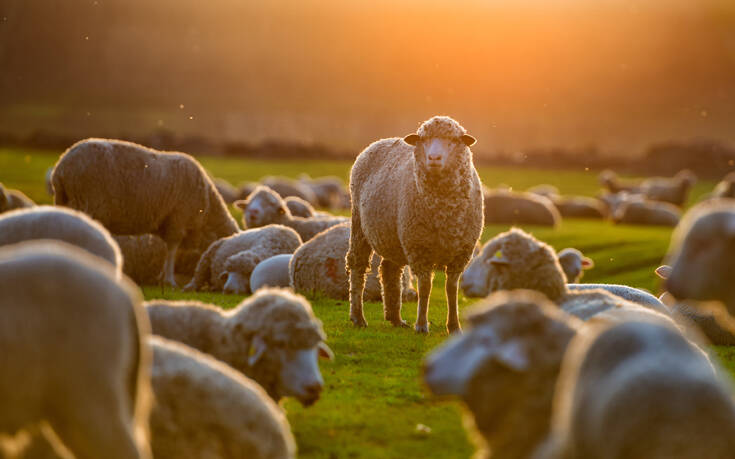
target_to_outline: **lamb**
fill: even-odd
[[[561,219],[559,212],[548,198],[533,193],[523,192],[514,192],[510,190],[492,190],[486,189],[484,193],[484,224],[525,224],[557,227]]]
[[[151,414],[151,444],[154,457],[189,459],[208,457],[270,459],[294,458],[296,454],[296,446],[287,420],[283,412],[268,396],[260,386],[223,363],[190,347],[158,337],[151,337],[148,342],[153,354],[152,383],[156,399],[156,404]]]
[[[281,254],[266,259],[257,264],[250,277],[249,283],[251,292],[255,292],[263,287],[290,287],[289,265],[292,258],[292,254]]]
[[[0,248],[0,310],[4,311],[0,325],[0,338],[2,377],[0,381],[0,437],[46,422],[53,431],[50,441],[58,447],[57,439],[78,458],[150,458],[148,442],[148,415],[152,398],[150,388],[150,355],[143,342],[149,331],[148,321],[140,305],[141,296],[131,282],[119,278],[113,267],[77,247],[58,241],[31,241]]]
[[[113,235],[113,239],[117,242],[123,257],[123,272],[138,284],[143,285],[157,284],[160,280],[167,253],[166,244],[161,238],[153,234],[144,234],[140,235]],[[192,277],[201,254],[199,250],[182,247],[177,252],[175,270],[177,275]]]
[[[306,201],[300,198],[293,196],[291,196],[284,199],[284,201],[292,216],[304,218],[310,218],[315,216],[315,209]]]
[[[584,273],[583,271],[594,267],[594,262],[589,258],[583,255],[582,252],[574,248],[565,248],[558,252],[557,257],[564,273],[567,283],[578,283],[582,277]]]
[[[236,201],[235,206],[243,210],[243,225],[248,228],[254,228],[270,224],[279,224],[293,228],[300,236],[302,240],[306,242],[320,232],[332,226],[349,221],[344,217],[322,218],[301,218],[293,216],[282,198],[275,192],[267,187],[260,186],[245,200]]]
[[[657,323],[633,321],[612,326],[593,328],[573,339],[563,361],[553,401],[552,436],[538,456],[548,458],[606,458],[610,457],[665,458],[730,458],[735,447],[735,406],[730,394],[730,387],[718,378],[711,363],[703,352],[673,328]]]
[[[548,435],[554,387],[567,345],[582,327],[581,317],[595,323],[617,323],[633,317],[643,317],[659,321],[659,316],[652,312],[640,314],[641,309],[619,298],[618,307],[610,309],[601,308],[607,301],[590,301],[578,303],[569,316],[537,291],[517,290],[510,292],[496,292],[473,308],[467,317],[471,327],[463,335],[452,338],[428,356],[424,363],[424,380],[433,394],[440,395],[459,395],[473,415],[473,422],[480,435],[475,437],[482,456],[488,456],[488,446],[495,458],[527,458]],[[600,298],[611,295],[599,291]]]
[[[216,291],[221,290],[227,293],[246,294],[250,292],[249,288],[250,276],[253,270],[260,261],[276,255],[293,253],[301,244],[301,239],[295,231],[282,225],[269,225],[264,227],[243,231],[216,241],[206,250],[199,260],[194,276],[184,288],[187,292],[193,290],[199,291],[209,284],[210,289]]]
[[[460,276],[469,261],[483,227],[483,203],[481,182],[472,162],[472,151],[468,148],[476,142],[458,122],[447,116],[436,116],[421,124],[417,132],[402,138],[382,139],[370,145],[358,156],[351,170],[350,189],[352,200],[352,221],[347,266],[350,276],[350,319],[357,326],[367,326],[363,311],[363,293],[366,273],[373,250],[382,257],[380,268],[383,291],[384,318],[396,326],[408,326],[401,318],[401,277],[404,265],[409,265],[419,283],[417,320],[414,327],[417,332],[429,333],[427,314],[434,269],[446,270],[447,328],[452,333],[460,330],[457,306],[457,289]]]
[[[105,260],[111,264],[119,275],[122,269],[123,261],[119,247],[104,227],[84,214],[70,209],[58,208],[50,206],[38,206],[31,208],[14,210],[0,215],[0,246],[3,246],[29,240],[48,239],[60,240],[81,248],[92,254]]]
[[[679,207],[683,206],[687,200],[691,188],[696,182],[696,177],[688,168],[680,171],[672,178],[655,177],[644,180],[641,184],[640,190],[647,200],[666,202]]]
[[[639,199],[629,199],[621,204],[612,215],[613,223],[620,224],[653,225],[674,227],[678,224],[680,217],[680,210],[674,205],[670,203]]]
[[[283,199],[290,196],[298,197],[308,202],[312,205],[317,205],[318,203],[317,197],[311,188],[289,178],[283,177],[273,177],[270,176],[261,178],[261,184],[266,186],[273,190]]]
[[[0,213],[2,213],[16,209],[29,208],[35,206],[34,202],[24,194],[18,190],[7,190],[0,182]]]
[[[320,293],[330,298],[345,300],[349,298],[349,282],[346,269],[346,255],[349,247],[350,229],[350,224],[342,224],[330,228],[321,233],[297,249],[293,256],[289,269],[290,282],[295,291],[304,294]],[[378,278],[378,272],[381,261],[381,256],[373,254],[371,261],[371,268],[366,280],[363,295],[363,301],[381,301],[382,297],[380,282]],[[402,301],[417,301],[417,294],[412,285],[412,277],[409,267],[403,273],[401,278],[402,294]]]
[[[466,296],[485,296],[498,290],[529,289],[539,291],[564,308],[566,303],[577,301],[590,293],[588,289],[608,291],[617,297],[629,300],[643,307],[668,315],[668,309],[652,295],[631,287],[612,284],[566,284],[565,275],[559,263],[558,257],[551,247],[518,228],[514,228],[498,235],[486,243],[480,256],[475,259],[463,276],[462,288]]]
[[[59,159],[52,175],[55,204],[83,211],[102,223],[111,233],[128,235],[151,233],[159,235],[167,243],[167,256],[164,269],[164,281],[176,287],[174,275],[177,249],[185,238],[195,241],[193,245],[204,248],[217,239],[236,233],[238,227],[209,177],[194,158],[186,154],[159,152],[133,143],[115,140],[87,139],[72,145]]]
[[[258,382],[276,402],[286,396],[294,396],[306,407],[318,401],[323,386],[323,381],[317,363],[318,356],[331,359],[333,354],[325,342],[326,338],[319,320],[314,316],[310,304],[302,297],[287,290],[263,288],[231,310],[223,311],[215,306],[192,301],[158,301],[146,303],[153,333],[191,346],[220,360]]]
[[[212,181],[218,192],[226,204],[231,204],[238,199],[240,192],[227,181],[223,179],[219,178],[214,178]]]

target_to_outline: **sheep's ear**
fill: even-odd
[[[466,135],[461,136],[461,141],[468,147],[473,145],[476,143],[476,139],[472,136],[468,134],[464,134]]]
[[[247,202],[244,200],[238,200],[234,202],[234,205],[238,208],[244,210],[247,206]]]
[[[418,143],[420,139],[419,135],[414,133],[415,134],[410,134],[404,137],[403,140],[408,144],[412,146],[416,146]]]
[[[495,359],[500,363],[507,367],[516,371],[524,371],[528,369],[529,365],[529,358],[526,347],[517,339],[512,339],[505,342],[496,349],[495,354]]]
[[[670,276],[672,271],[672,267],[667,265],[663,265],[656,268],[655,273],[662,279],[666,279]]]
[[[333,351],[329,348],[327,344],[321,341],[318,345],[318,354],[320,358],[324,358],[328,360],[332,360],[334,359],[334,355]]]
[[[264,340],[257,334],[253,339],[249,350],[248,363],[249,366],[254,366],[262,356],[266,350],[267,346]]]
[[[594,267],[594,261],[591,259],[587,257],[583,257],[581,261],[582,267],[584,269],[590,269]]]
[[[493,255],[493,257],[489,259],[489,263],[495,265],[507,265],[510,263],[509,261],[502,252],[503,251],[499,250]]]

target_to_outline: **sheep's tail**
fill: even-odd
[[[223,242],[224,239],[219,239],[211,244],[201,256],[197,264],[194,275],[189,283],[184,288],[185,291],[198,290],[211,279],[211,268],[212,258]]]

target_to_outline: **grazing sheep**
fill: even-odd
[[[18,190],[7,190],[0,182],[0,213],[2,213],[16,209],[29,208],[35,206],[34,202],[24,194]]]
[[[339,209],[343,208],[344,198],[345,194],[349,195],[342,182],[339,178],[332,176],[321,177],[313,179],[306,174],[302,174],[299,178],[300,183],[306,185],[313,191],[316,197],[318,205],[323,208],[334,209]]]
[[[601,302],[589,296],[575,306],[570,315],[563,312],[540,293],[526,290],[495,292],[473,308],[467,317],[470,325],[467,332],[451,339],[429,355],[424,364],[424,380],[435,395],[459,395],[473,415],[472,421],[483,438],[476,437],[481,457],[488,456],[488,446],[494,458],[527,458],[545,438],[549,430],[554,386],[567,345],[582,326],[580,318],[600,323],[617,323],[633,317],[645,317],[656,321],[660,317],[656,313],[640,314],[640,308],[621,300],[616,308],[604,309]],[[599,299],[610,295],[599,291]]]
[[[350,229],[350,224],[341,224],[328,229],[318,235],[298,248],[294,254],[289,269],[290,273],[291,285],[296,292],[307,294],[320,293],[330,298],[345,300],[349,298],[349,282],[346,269],[346,255],[349,247]],[[382,297],[381,287],[378,275],[381,258],[377,254],[373,254],[370,271],[367,277],[363,294],[363,301],[381,301]],[[416,301],[418,295],[412,285],[410,268],[403,271],[401,279],[403,301]]]
[[[15,210],[0,215],[0,246],[3,246],[29,240],[47,239],[60,240],[81,248],[107,261],[115,268],[118,276],[122,268],[123,261],[119,247],[104,227],[83,213],[68,209],[49,206],[38,206],[32,208]]]
[[[290,287],[289,265],[293,254],[281,254],[266,259],[257,264],[250,277],[249,283],[251,292],[255,292],[263,287]]]
[[[224,362],[258,382],[276,402],[286,396],[295,396],[305,407],[317,401],[324,385],[317,362],[317,356],[332,358],[331,351],[324,342],[326,338],[319,320],[314,316],[310,304],[302,297],[282,289],[261,289],[232,310],[224,311],[215,306],[192,301],[173,302],[167,301],[147,302],[146,307],[150,318],[153,333],[191,346]]]
[[[151,414],[151,444],[154,457],[183,459],[222,458],[282,459],[295,457],[296,447],[288,422],[283,412],[268,396],[260,386],[223,363],[190,347],[158,337],[151,337],[148,342],[153,354],[152,382],[156,403]]]
[[[602,219],[606,218],[608,214],[607,206],[598,199],[582,196],[571,196],[563,197],[562,196],[551,198],[552,202],[559,212],[562,217],[569,218],[579,218]]]
[[[641,192],[639,185],[629,184],[621,184],[615,172],[611,170],[603,170],[599,175],[600,184],[614,194],[622,192],[637,194]]]
[[[562,219],[550,199],[537,194],[525,192],[516,192],[509,190],[492,190],[486,189],[484,193],[484,224],[523,224],[549,226],[556,227]]]
[[[133,143],[115,140],[87,139],[76,143],[65,152],[56,164],[52,177],[55,204],[80,210],[95,218],[114,234],[138,234],[153,233],[161,237],[167,244],[167,257],[164,270],[164,280],[173,286],[177,285],[174,276],[177,249],[185,237],[198,242],[195,246],[204,247],[218,239],[237,232],[238,227],[209,177],[194,158],[186,154],[159,152]]]
[[[332,226],[349,221],[344,217],[322,218],[302,218],[293,216],[282,198],[275,192],[267,187],[260,186],[245,200],[236,201],[234,205],[243,210],[243,225],[248,228],[255,228],[270,224],[280,224],[294,229],[300,236],[302,241],[306,242],[320,232]]]
[[[691,208],[673,234],[667,258],[671,268],[665,283],[666,290],[678,299],[688,299],[704,301],[715,300],[723,303],[731,315],[735,317],[735,290],[732,283],[732,274],[735,270],[735,252],[733,240],[735,233],[735,200],[723,199],[703,202]]]
[[[263,177],[260,182],[277,193],[282,199],[291,196],[298,197],[308,202],[312,205],[318,205],[318,201],[316,196],[310,187],[286,177]]]
[[[140,305],[141,295],[129,281],[119,279],[112,267],[77,247],[58,241],[31,241],[0,248],[0,310],[4,311],[0,325],[0,366],[2,373],[0,380],[0,434],[10,435],[43,422],[54,431],[48,440],[55,444],[59,441],[78,458],[150,458],[147,438],[150,401],[150,355],[142,340],[149,332],[148,320]],[[35,441],[46,445],[46,452],[52,453],[46,441]]]
[[[230,204],[239,199],[240,192],[227,181],[223,179],[219,178],[214,178],[213,183],[223,200],[226,204]]]
[[[207,285],[214,291],[222,290],[226,293],[246,294],[250,293],[249,286],[250,276],[253,270],[260,261],[275,255],[293,253],[301,244],[301,240],[295,231],[282,225],[269,225],[264,227],[243,231],[216,241],[204,252],[199,261],[193,278],[183,289],[188,290],[201,290]]]
[[[408,325],[401,319],[401,277],[404,265],[409,265],[419,283],[417,320],[414,327],[417,332],[428,333],[428,305],[434,270],[441,269],[446,271],[446,293],[448,305],[447,328],[451,333],[460,330],[457,308],[457,288],[460,275],[469,261],[482,230],[483,208],[481,183],[472,161],[470,146],[476,142],[457,121],[445,116],[436,116],[421,124],[417,132],[402,138],[382,139],[370,145],[358,156],[351,170],[352,221],[347,266],[350,276],[350,318],[356,326],[367,326],[362,306],[365,277],[373,250],[383,258],[380,267],[383,290],[384,318],[397,326]]]
[[[621,204],[612,215],[613,223],[620,224],[650,225],[667,226],[676,226],[680,218],[680,210],[674,205],[670,203],[636,199],[628,199]]]
[[[584,273],[583,271],[594,267],[594,262],[589,258],[583,255],[582,252],[574,248],[565,248],[558,252],[557,256],[560,264],[565,275],[567,283],[578,283]]]
[[[123,272],[138,284],[143,285],[157,284],[160,280],[167,253],[166,244],[161,238],[153,234],[144,234],[140,235],[113,235],[113,239],[118,243],[123,259]],[[177,275],[192,277],[201,254],[199,250],[189,249],[182,246],[177,252],[175,270]]]
[[[691,188],[696,182],[696,176],[689,170],[685,169],[680,171],[672,178],[655,177],[646,179],[641,183],[640,190],[643,195],[649,200],[670,203],[679,207],[683,206],[687,200]]]
[[[735,408],[728,385],[719,380],[707,356],[674,328],[658,323],[632,321],[611,326],[588,329],[572,341],[564,358],[553,401],[552,436],[538,456],[548,458],[583,458],[587,459],[620,457],[657,459],[680,458],[729,458],[735,450]]]
[[[315,211],[313,207],[306,201],[300,198],[294,196],[290,196],[286,198],[285,197],[284,201],[292,216],[297,217],[306,218],[310,218],[315,216]]]
[[[518,228],[514,228],[498,235],[486,243],[480,256],[475,259],[463,276],[462,288],[466,296],[485,296],[492,292],[501,290],[528,289],[539,291],[563,308],[592,293],[589,289],[607,291],[620,299],[625,299],[651,310],[668,315],[668,309],[652,295],[637,289],[613,284],[566,284],[566,277],[559,263],[558,257],[551,247]]]

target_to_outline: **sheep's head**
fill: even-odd
[[[294,396],[306,407],[318,401],[324,384],[317,362],[318,357],[333,359],[333,353],[325,343],[326,337],[322,329],[321,323],[314,315],[310,305],[305,298],[285,289],[274,289],[264,288],[245,301],[232,312],[228,321],[231,327],[233,341],[238,349],[235,366],[261,384],[276,401],[285,396]]]
[[[249,250],[246,250],[233,255],[228,258],[225,263],[225,271],[220,274],[220,277],[225,283],[222,291],[227,294],[246,294],[250,293],[249,280],[253,270],[261,260],[258,255]]]
[[[551,247],[519,229],[514,228],[509,231],[498,235],[486,244],[479,256],[475,257],[463,274],[461,286],[466,297],[482,297],[499,290],[528,289],[539,291],[554,301],[566,292],[565,278],[555,252]]]
[[[683,185],[686,190],[696,183],[697,179],[696,175],[692,171],[688,169],[684,169],[679,171],[675,176]]]
[[[735,200],[724,199],[702,203],[690,210],[673,234],[668,257],[671,268],[666,281],[666,289],[677,299],[718,300],[725,302],[732,313],[735,306],[735,289],[732,288],[731,273],[735,271],[735,213]]]
[[[254,228],[272,224],[282,223],[286,219],[291,216],[290,212],[282,198],[273,190],[264,186],[259,186],[250,194],[246,200],[239,200],[235,202],[235,206],[243,210],[243,217],[244,223],[247,228]]]
[[[567,283],[577,283],[583,276],[583,271],[594,267],[594,262],[589,258],[583,255],[578,249],[572,248],[565,248],[558,253],[558,259],[566,278]]]
[[[512,415],[527,415],[542,416],[546,413],[518,413],[527,400],[537,400],[541,396],[545,397],[544,406],[531,405],[535,409],[550,411],[555,377],[558,373],[566,346],[575,334],[580,322],[576,319],[565,314],[546,298],[535,291],[496,292],[475,307],[467,317],[468,330],[462,335],[451,338],[443,345],[429,355],[424,364],[424,381],[435,395],[456,395],[462,398],[474,414],[479,428],[485,434],[495,430]]]
[[[447,116],[436,116],[422,123],[416,133],[405,136],[404,141],[414,147],[414,157],[419,169],[429,176],[437,176],[447,169],[455,169],[457,165],[471,160],[471,153],[468,147],[476,142],[458,122]]]

